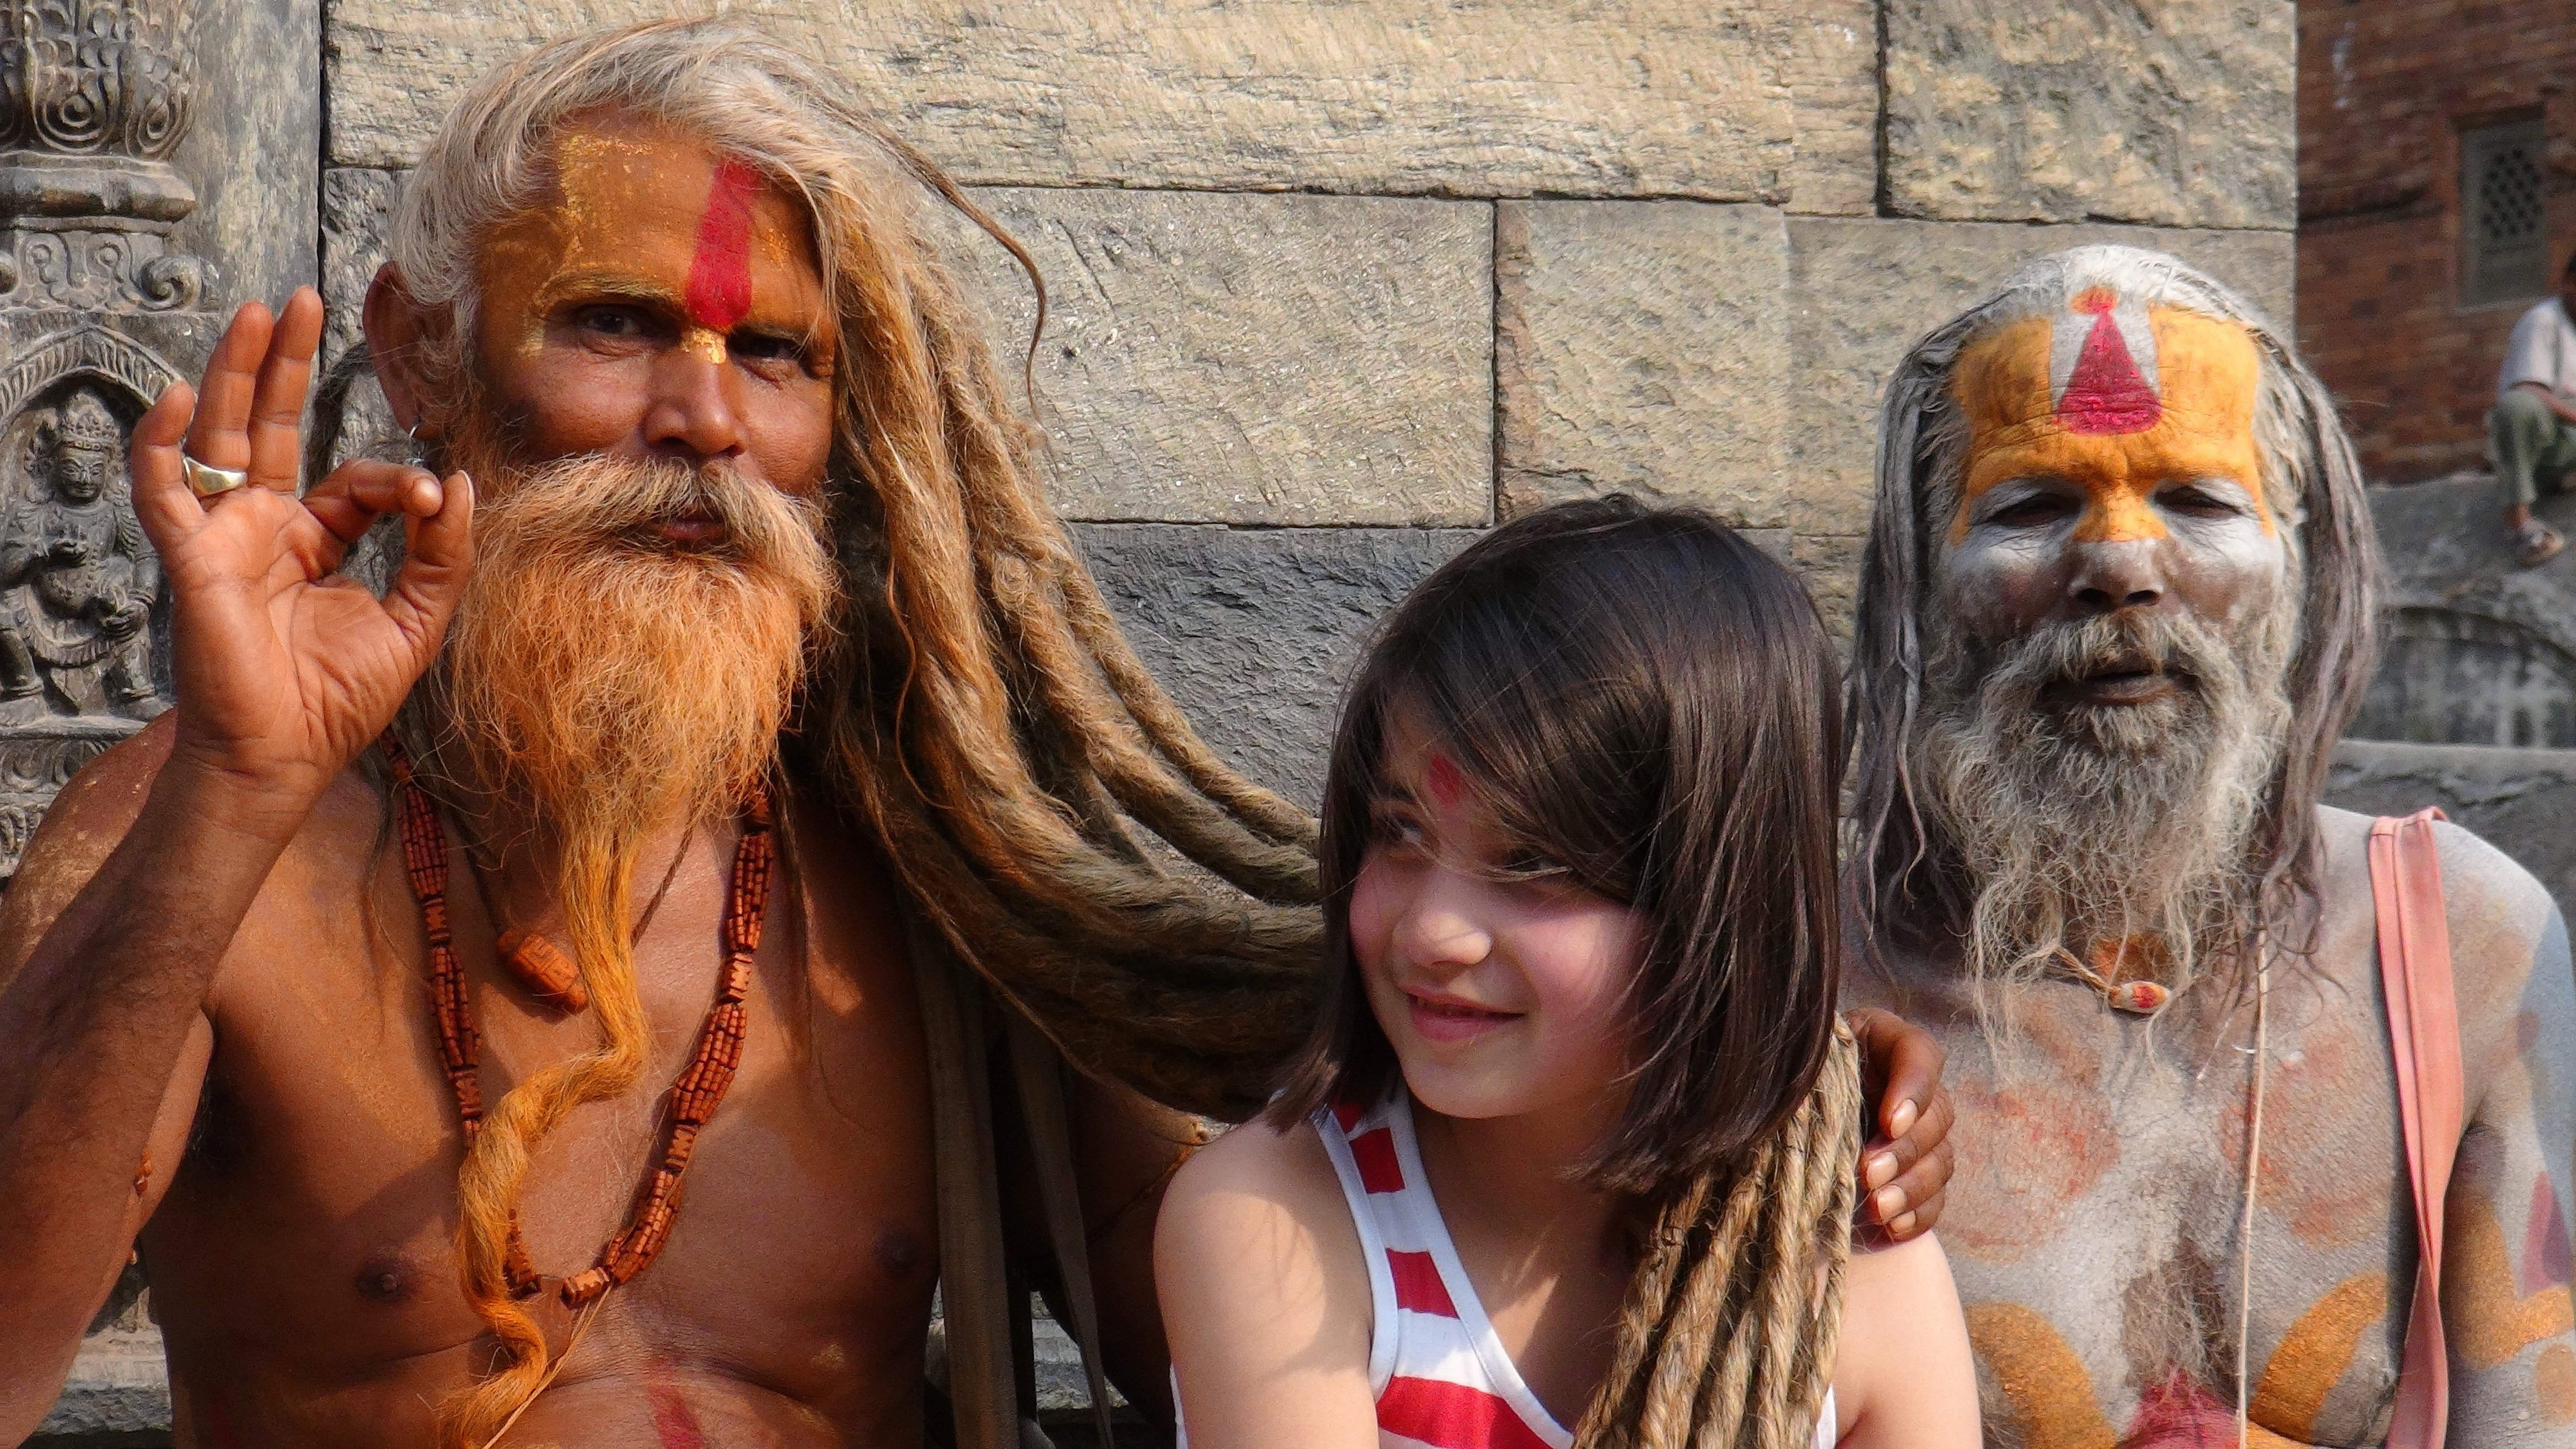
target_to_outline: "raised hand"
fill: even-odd
[[[131,447],[134,502],[144,529],[159,554],[173,599],[177,736],[171,760],[223,784],[234,827],[290,835],[326,784],[380,733],[434,656],[471,570],[472,484],[461,472],[443,482],[420,468],[366,460],[344,464],[300,501],[296,495],[301,415],[324,317],[319,296],[302,287],[276,319],[258,302],[242,306],[218,342],[198,390],[174,383],[136,426]],[[378,514],[406,513],[406,561],[384,598],[333,572]],[[213,468],[248,471],[249,485],[202,500],[190,489],[181,462],[182,437],[188,455]]]

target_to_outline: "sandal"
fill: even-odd
[[[2548,524],[2535,519],[2526,523],[2518,533],[2516,543],[2516,558],[2522,567],[2533,567],[2546,562],[2561,552],[2565,546],[2565,540],[2559,532]]]

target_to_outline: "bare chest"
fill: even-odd
[[[2253,1422],[2297,1444],[2371,1442],[2397,1372],[2414,1244],[2389,1059],[2376,996],[2311,981],[2273,990],[2261,1087],[2261,1142],[2249,1247],[2244,1213],[2255,1090],[2251,1010],[2149,1026],[2107,1011],[2088,989],[2042,985],[2024,1002],[2011,1037],[1996,1048],[1969,1022],[1946,1032],[1958,1108],[1957,1175],[1941,1226],[1986,1375],[1989,1418],[2030,1446],[2189,1443],[2206,1431],[2233,1439],[2240,1335]]]
[[[142,1243],[175,1368],[258,1364],[270,1379],[379,1384],[431,1402],[462,1376],[484,1326],[465,1300],[458,1261],[458,1172],[466,1149],[456,1104],[441,1070],[420,927],[396,873],[394,891],[368,880],[368,912],[318,908],[333,882],[317,878],[309,901],[286,879],[239,937],[215,998],[216,1052],[194,1142]],[[833,1413],[867,1382],[913,1382],[937,1266],[924,1046],[908,968],[888,905],[874,888],[818,893],[802,882],[777,891],[756,963],[738,1072],[690,1156],[669,1243],[641,1276],[613,1296],[593,1330],[628,1356],[681,1371],[712,1364]],[[640,1080],[619,1095],[575,1108],[533,1149],[519,1203],[525,1244],[549,1291],[533,1301],[559,1344],[565,1316],[551,1301],[553,1282],[589,1268],[629,1216],[664,1147],[671,1084],[691,1064],[716,987],[722,885],[711,868],[704,880],[679,879],[636,950],[649,1047]],[[597,1021],[543,1009],[493,967],[488,924],[460,910],[457,930],[483,1043],[480,1087],[488,1110],[534,1074],[597,1046]]]

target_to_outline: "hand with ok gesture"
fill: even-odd
[[[144,530],[159,553],[172,596],[177,733],[170,764],[189,766],[224,784],[234,824],[282,839],[292,834],[324,787],[377,737],[436,653],[471,568],[472,483],[460,472],[443,481],[418,467],[370,460],[345,463],[299,500],[300,420],[324,318],[319,294],[301,287],[276,317],[256,301],[239,309],[214,349],[199,390],[174,382],[138,423],[130,447],[134,502]],[[333,572],[379,514],[405,513],[406,559],[385,597]],[[182,464],[182,450],[208,468],[247,471],[247,485],[201,498]]]

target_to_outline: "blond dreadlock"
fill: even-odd
[[[1796,1449],[1809,1443],[1834,1364],[1854,1207],[1862,1104],[1856,1045],[1848,1027],[1836,1022],[1834,1046],[1813,1094],[1732,1173],[1707,1171],[1689,1180],[1663,1203],[1623,1303],[1613,1363],[1576,1429],[1577,1449]]]

